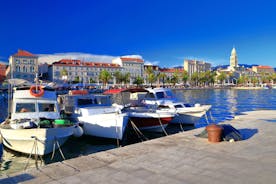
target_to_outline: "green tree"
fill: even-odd
[[[257,82],[258,84],[258,79],[255,77],[254,76],[251,80],[251,83],[252,81],[254,88],[256,85]]]
[[[122,74],[122,79],[121,77],[122,82],[124,82],[126,84],[130,82],[130,73],[128,72],[129,73]]]
[[[184,70],[183,71],[181,75],[181,78],[184,84],[184,86],[187,82],[189,78],[188,72]]]
[[[221,83],[219,84],[224,84],[222,83],[226,80],[227,76],[226,73],[222,72],[221,72],[219,76],[218,75],[217,80]]]
[[[146,75],[147,82],[151,84],[152,87],[152,83],[154,82],[155,75],[154,77],[153,67],[152,66],[148,66],[145,71]]]
[[[162,83],[163,87],[164,87],[167,76],[165,73],[161,72],[157,75],[157,77],[159,80],[160,81],[161,79]]]
[[[137,77],[136,77],[133,83],[133,84],[137,84],[135,85],[139,86],[142,84],[143,84],[143,78],[139,76]]]
[[[80,81],[80,77],[78,76],[77,75],[73,81],[73,83],[79,83]]]
[[[190,79],[194,86],[198,86],[199,77],[199,73],[198,72],[194,72],[191,76],[191,79]]]
[[[179,82],[179,71],[176,69],[173,74],[171,79],[171,83],[174,85]]]
[[[112,75],[106,70],[102,70],[100,73],[99,78],[103,83],[103,84],[105,87],[111,78],[112,80]]]
[[[152,88],[152,82],[153,84],[156,80],[156,77],[154,73],[150,73],[148,76],[148,80]]]
[[[116,79],[116,83],[122,84],[123,79],[123,75],[120,71],[116,71],[114,74],[114,75]]]
[[[273,73],[271,76],[273,83],[276,83],[276,73]]]
[[[96,81],[92,78],[90,78],[89,81],[91,83],[96,83]]]

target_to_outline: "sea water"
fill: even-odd
[[[174,92],[179,99],[186,103],[194,104],[196,103],[213,105],[208,116],[209,122],[217,123],[233,119],[235,115],[239,115],[243,112],[266,109],[269,110],[276,110],[276,90],[249,90],[227,89],[173,89]],[[83,155],[86,155],[110,149],[113,149],[117,147],[116,140],[102,139],[94,137],[85,136],[80,138],[71,138],[63,145],[61,149],[66,159],[73,158]],[[28,155],[23,154],[5,149],[1,168],[0,175],[12,173],[23,170],[28,163],[28,167],[34,167],[36,161],[33,159],[28,159]],[[1,122],[6,118],[8,106],[7,99],[8,99],[6,94],[0,93],[0,107],[1,105],[0,118]],[[42,162],[38,161],[38,165],[43,165],[63,160],[58,150],[57,149],[53,160],[51,160],[51,154],[44,156]],[[180,131],[180,127],[173,125],[167,127],[168,133],[175,133]],[[195,128],[208,125],[204,117],[196,124]],[[147,134],[147,138],[154,138],[162,136],[164,134]],[[184,129],[187,130],[194,128],[185,126]]]

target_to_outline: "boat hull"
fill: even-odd
[[[66,141],[73,133],[74,129],[74,125],[69,127],[51,128],[45,128],[23,129],[7,129],[1,128],[0,130],[3,137],[3,145],[12,150],[26,154],[30,154],[45,155],[51,153],[53,150],[54,145],[57,140],[60,146],[62,146]],[[35,148],[35,136],[37,139],[37,150],[33,149]],[[59,148],[56,144],[55,149]]]
[[[108,113],[104,114],[93,114],[88,116],[84,116],[78,117],[78,119],[83,125],[84,134],[87,135],[105,138],[109,138],[122,140],[124,132],[128,122],[128,117],[125,113],[119,114],[121,113]]]
[[[202,105],[198,107],[196,107],[178,108],[176,111],[177,114],[176,115],[170,123],[178,123],[192,125],[196,124],[206,113],[211,107],[211,105]]]
[[[161,115],[156,113],[130,113],[129,116],[130,121],[134,123],[136,127],[140,129],[141,130],[156,132],[161,132],[165,131],[162,129],[166,128],[170,121],[173,119],[174,115],[170,114],[165,115]]]

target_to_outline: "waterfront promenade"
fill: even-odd
[[[227,183],[231,184],[244,183],[276,183],[276,132],[276,111],[268,110],[263,111],[253,111],[237,117],[233,120],[224,123],[229,123],[240,131],[243,136],[244,140],[237,142],[231,142],[209,143],[206,139],[195,137],[194,135],[202,132],[202,128],[176,134],[160,138],[115,149],[76,158],[44,166],[37,170],[35,168],[29,169],[25,172],[15,173],[8,176],[1,176],[0,183],[49,183],[53,184],[60,183],[161,183],[181,184],[186,183]]]

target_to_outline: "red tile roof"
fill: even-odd
[[[23,50],[21,50],[19,49],[17,53],[12,56],[26,57],[34,57],[35,55],[27,51]]]
[[[173,68],[163,68],[161,69],[160,67],[160,71],[163,72],[173,72],[171,73],[178,71],[179,72],[183,72],[184,70],[185,69]]]
[[[138,58],[132,58],[124,57],[119,58],[123,61],[121,62],[129,62],[134,61],[135,62],[139,62],[143,63],[144,61],[142,59]]]
[[[86,62],[79,60],[63,59],[59,61],[54,63],[53,64],[57,66],[65,66],[63,65],[70,66],[80,66],[97,67],[107,67],[116,68],[120,67],[120,65],[111,63],[92,62]]]
[[[257,66],[258,68],[263,69],[272,69],[272,67],[268,66],[264,66],[261,65]]]

